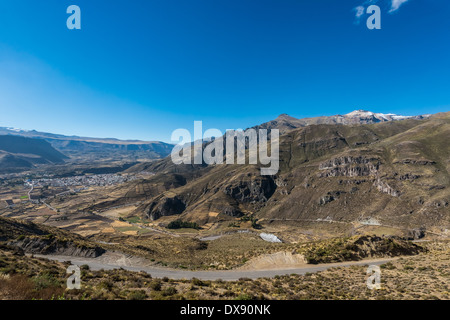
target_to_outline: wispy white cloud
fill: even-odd
[[[371,5],[375,4],[380,0],[365,0],[361,5],[354,8],[353,9],[354,13],[355,11],[355,24],[359,24],[362,17],[366,12],[366,8]]]
[[[359,24],[362,17],[366,12],[365,11],[368,6],[376,4],[381,1],[386,5],[384,6],[389,8],[389,13],[393,13],[400,9],[401,6],[405,3],[409,1],[410,0],[366,0],[360,5],[352,9],[355,13],[355,24]]]
[[[358,24],[359,24],[362,16],[364,15],[365,11],[365,7],[363,6],[358,6],[354,8],[355,14],[355,23]]]
[[[391,4],[391,8],[389,12],[390,13],[392,13],[398,10],[402,4],[406,3],[406,2],[410,0],[392,0]]]

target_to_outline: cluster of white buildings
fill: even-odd
[[[43,178],[25,182],[25,185],[29,186],[32,185],[35,187],[43,187],[47,186],[56,187],[67,187],[82,186],[86,187],[93,186],[109,186],[123,183],[129,181],[135,180],[137,178],[133,176],[124,175],[110,174],[96,174],[98,175],[93,175],[77,176],[61,178]]]

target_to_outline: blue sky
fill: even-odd
[[[342,0],[148,0],[144,1],[106,0],[18,0],[12,1],[0,0],[0,125],[73,135],[168,141],[173,130],[180,128],[193,129],[193,120],[202,120],[204,129],[211,128],[225,129],[246,128],[275,118],[283,112],[298,118],[323,115],[344,114],[356,109],[410,115],[450,111],[450,2],[446,0]],[[367,13],[358,17],[358,7],[365,7],[375,3],[382,9],[382,30],[370,30],[366,28]],[[67,30],[67,7],[73,3],[81,8],[82,30]]]

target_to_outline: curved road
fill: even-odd
[[[34,257],[45,258],[62,262],[69,261],[73,264],[78,266],[87,265],[93,270],[101,270],[99,269],[109,270],[122,268],[126,270],[138,272],[142,271],[151,274],[152,277],[157,278],[167,277],[171,279],[188,279],[197,278],[203,280],[216,280],[235,281],[241,278],[247,278],[254,279],[267,277],[271,278],[277,275],[285,275],[294,274],[303,275],[307,273],[313,273],[336,267],[346,267],[355,265],[359,266],[370,265],[380,265],[395,259],[386,259],[368,260],[356,262],[348,262],[305,266],[290,268],[283,268],[268,270],[247,270],[205,271],[194,271],[156,267],[152,266],[131,266],[124,263],[108,263],[103,261],[98,258],[86,258],[67,256],[41,255],[36,255]]]

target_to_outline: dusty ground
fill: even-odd
[[[288,268],[303,267],[307,266],[307,261],[304,255],[298,254],[292,254],[291,252],[287,252],[278,252],[270,254],[266,254],[253,258],[247,262],[241,267],[238,269],[245,270],[261,270],[275,268]]]

